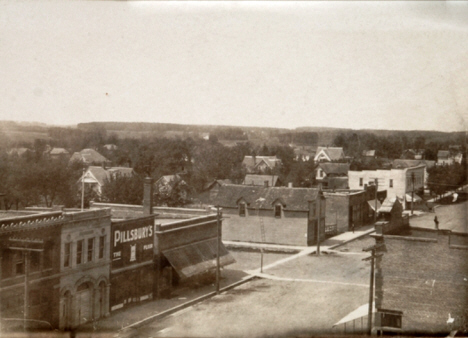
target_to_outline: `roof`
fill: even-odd
[[[374,157],[375,155],[375,150],[363,150],[362,155],[363,156]]]
[[[324,152],[331,161],[336,160],[342,159],[344,156],[344,152],[342,147],[320,147],[320,145],[317,149],[316,153],[316,157],[322,150]]]
[[[221,207],[228,207],[237,208],[240,201],[244,200],[250,207],[264,209],[273,209],[273,203],[281,198],[285,210],[307,211],[309,207],[308,202],[316,200],[318,189],[303,188],[271,187],[240,185],[225,185],[220,187],[217,195],[213,198],[213,202]]]
[[[86,172],[85,175],[89,172],[98,182],[101,186],[105,184],[106,180],[108,180],[114,175],[119,175],[129,177],[133,175],[134,173],[133,168],[123,167],[112,167],[104,169],[103,167],[99,166],[90,166]]]
[[[425,160],[421,160],[401,159],[395,159],[393,162],[392,167],[396,169],[401,169],[415,167],[419,166],[424,165],[428,168],[430,168],[434,166],[435,165],[435,161]]]
[[[70,154],[69,153],[66,149],[62,148],[52,148],[52,150],[48,153],[51,155]]]
[[[450,151],[446,150],[439,150],[437,154],[437,158],[439,159],[440,158],[449,158],[450,156]]]
[[[254,168],[258,165],[263,161],[264,162],[271,168],[273,168],[281,164],[281,160],[276,157],[277,156],[245,156],[243,161],[242,163],[248,168]]]
[[[393,198],[386,198],[379,209],[377,210],[380,212],[391,212],[395,204],[398,199],[397,197]]]
[[[279,176],[275,175],[255,175],[247,174],[245,177],[243,184],[245,185],[264,186],[266,181],[267,181],[269,186],[276,186],[277,181]]]
[[[369,200],[368,203],[371,208],[371,209],[375,211],[375,205],[376,201],[374,198],[373,200]],[[382,205],[378,199],[377,200],[377,211],[379,211],[379,209],[380,209]]]
[[[20,148],[13,148],[8,151],[9,156],[10,155],[15,154],[19,156],[21,156],[25,154],[27,152],[31,152],[33,151],[27,148],[22,147]]]
[[[71,161],[81,161],[84,163],[102,163],[109,162],[109,160],[95,150],[94,149],[86,148],[88,149],[84,149],[79,152],[75,152],[72,156],[70,160]]]
[[[347,163],[332,163],[326,162],[328,163],[320,163],[319,166],[327,175],[333,174],[338,175],[347,175],[349,170],[349,164]]]

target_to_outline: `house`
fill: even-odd
[[[156,192],[162,193],[169,194],[176,185],[184,186],[188,185],[186,183],[179,174],[174,174],[176,175],[165,175],[159,178],[155,183]]]
[[[362,153],[362,157],[369,158],[375,158],[375,150],[363,150]]]
[[[387,228],[387,224],[383,222],[374,235],[376,256],[375,263],[375,306],[376,310],[373,329],[375,333],[410,336],[447,336],[450,332],[454,333],[458,330],[462,336],[466,336],[468,319],[467,313],[468,299],[468,234],[441,230],[411,227],[409,222],[402,222],[399,227]]]
[[[65,211],[30,212],[30,214],[0,219],[0,253],[1,265],[0,288],[0,303],[2,307],[2,318],[18,318],[22,324],[24,318],[30,321],[42,321],[48,323],[54,328],[71,329],[85,322],[105,317],[109,312],[109,274],[110,258],[109,254],[110,234],[110,209],[88,211]],[[23,331],[22,325],[18,328]]]
[[[378,191],[387,191],[387,198],[393,198],[397,197],[403,201],[404,208],[409,208],[411,204],[407,203],[411,200],[411,195],[414,190],[415,195],[422,194],[424,187],[426,165],[420,165],[419,166],[399,169],[388,169],[353,171],[352,170],[348,171],[349,189],[359,189],[364,190],[366,186],[375,184],[377,179]]]
[[[374,218],[374,214],[375,204],[374,200],[375,196],[375,186],[368,186],[366,190],[355,190],[343,189],[334,191],[325,189],[323,193],[326,203],[326,213],[327,227],[332,225],[336,227],[336,233],[341,233],[353,230],[353,224],[355,229],[368,224],[372,222]]]
[[[316,153],[315,149],[312,149],[312,147],[306,146],[302,146],[298,147],[293,147],[296,161],[303,161],[305,162],[310,160],[314,158]]]
[[[205,184],[201,193],[199,193],[197,197],[198,203],[202,204],[211,205],[213,204],[213,197],[217,195],[220,186],[227,184],[234,184],[233,180],[227,179],[222,179],[220,180],[214,180]]]
[[[454,163],[454,160],[449,150],[439,150],[437,154],[437,165],[450,165]]]
[[[113,151],[118,149],[118,147],[114,144],[107,144],[103,146],[103,148],[109,151]]]
[[[13,148],[8,151],[8,155],[15,155],[19,157],[25,156],[25,155],[33,153],[33,151],[27,148],[21,147],[19,148]]]
[[[99,197],[102,193],[102,187],[110,180],[117,177],[130,177],[136,174],[132,168],[122,167],[110,167],[108,168],[104,166],[90,166],[81,177],[78,182],[80,186],[84,184],[86,188],[92,189]]]
[[[404,150],[401,156],[401,159],[409,159],[420,160],[424,159],[425,149],[408,149]]]
[[[319,146],[317,149],[314,159],[315,162],[329,162],[341,160],[345,159],[345,155],[342,147],[323,147]]]
[[[282,161],[275,156],[245,156],[242,163],[245,167],[248,173],[264,173],[281,167]]]
[[[69,156],[69,152],[64,148],[59,148],[55,147],[51,149],[47,153],[47,154],[51,159],[55,159],[66,158]]]
[[[85,163],[83,164],[90,165],[99,165],[106,164],[110,163],[110,161],[102,155],[95,150],[90,148],[86,148],[88,149],[84,149],[79,152],[75,152],[70,159],[70,163],[75,161]]]
[[[334,163],[324,162],[318,164],[316,171],[316,182],[321,183],[324,188],[328,187],[329,181],[333,181],[332,178],[344,178],[345,184],[346,184],[345,189],[347,186],[347,177],[350,165],[346,163]]]
[[[278,175],[261,175],[247,174],[243,182],[244,185],[264,186],[266,187],[271,186],[273,187],[282,185],[281,184],[281,179],[280,181]]]
[[[319,189],[256,186],[242,185],[224,185],[219,188],[217,195],[213,199],[213,204],[222,207],[224,217],[223,240],[235,241],[258,242],[292,245],[314,245],[317,241],[317,227],[320,223],[320,239],[323,239],[325,232],[325,214],[326,206],[323,197],[319,198]],[[264,233],[262,237],[262,229],[264,229]]]
[[[392,168],[399,169],[409,168],[414,167],[421,166],[425,166],[424,175],[424,184],[426,188],[427,186],[428,172],[428,169],[432,168],[435,164],[435,161],[426,160],[422,160],[400,159],[395,159],[392,164]]]

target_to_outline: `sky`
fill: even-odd
[[[377,2],[322,2],[251,2],[55,1],[0,1],[0,120],[33,121],[62,125],[96,121],[151,122],[294,128],[304,126],[376,129],[461,131],[468,130],[468,2],[395,2],[391,1]]]

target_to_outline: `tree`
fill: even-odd
[[[118,175],[106,180],[102,189],[101,200],[106,202],[124,204],[141,205],[143,197],[143,182],[142,177],[138,175],[130,176],[132,177],[126,176]]]

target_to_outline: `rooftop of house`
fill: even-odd
[[[375,156],[375,150],[363,150],[362,152],[362,156],[373,157]]]
[[[328,147],[318,146],[316,152],[317,155],[322,151],[329,157],[331,161],[336,160],[338,160],[344,158],[344,152],[342,147]]]
[[[90,148],[86,148],[88,149],[84,149],[79,152],[75,152],[72,156],[70,160],[71,161],[81,161],[81,162],[90,164],[93,163],[102,163],[109,162],[109,160],[95,150]]]
[[[69,152],[64,148],[59,148],[55,147],[51,149],[49,153],[51,155],[56,155],[69,154]]]
[[[261,186],[259,185],[264,186],[266,181],[267,182],[269,186],[275,186],[279,177],[276,175],[259,175],[247,174],[245,177],[243,184],[246,185]]]
[[[239,202],[244,201],[250,208],[269,209],[273,209],[275,202],[279,201],[282,203],[285,210],[298,211],[307,211],[309,208],[308,202],[317,199],[318,189],[302,188],[274,187],[239,185],[226,185],[221,186],[217,194],[214,198],[214,203],[221,207],[232,208],[237,208]]]
[[[27,148],[21,147],[19,148],[13,148],[8,151],[8,154],[10,155],[17,154],[15,155],[21,156],[25,154],[27,152],[31,152],[33,151]]]
[[[320,163],[318,166],[328,175],[332,174],[337,175],[347,175],[350,165],[347,163],[335,163],[328,162],[324,163]]]
[[[392,167],[396,169],[408,168],[413,167],[424,165],[428,168],[430,168],[434,166],[435,165],[435,161],[425,160],[421,160],[401,159],[395,159],[392,164]]]
[[[279,159],[275,156],[245,156],[243,162],[242,162],[246,167],[250,168],[254,168],[258,165],[263,162],[265,163],[272,169],[277,166],[281,164],[281,160]]]
[[[120,175],[128,177],[133,176],[134,172],[133,168],[123,167],[113,167],[105,168],[101,166],[90,166],[85,174],[85,175],[89,172],[98,182],[101,186],[105,184],[106,180],[112,179],[111,177]]]
[[[437,157],[438,159],[443,158],[449,158],[451,154],[450,155],[450,151],[446,150],[439,150],[437,154]]]

